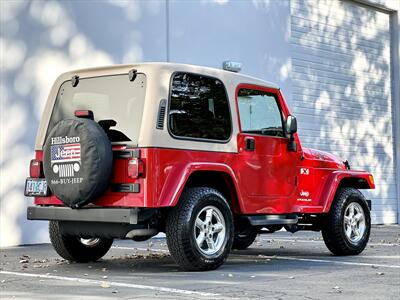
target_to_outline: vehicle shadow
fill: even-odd
[[[151,252],[144,254],[137,254],[132,251],[132,254],[114,255],[108,255],[103,259],[97,262],[85,263],[69,263],[65,262],[59,265],[63,269],[78,274],[84,272],[97,272],[101,275],[106,275],[111,274],[120,276],[133,275],[159,276],[164,273],[167,277],[173,273],[189,274],[193,273],[198,274],[208,272],[186,272],[177,265],[169,254],[165,253],[155,253]],[[250,248],[250,249],[238,251],[232,251],[226,262],[218,269],[212,272],[222,273],[239,271],[242,273],[262,271],[273,272],[279,270],[279,272],[288,269],[306,270],[318,263],[307,261],[297,261],[294,267],[293,261],[281,259],[283,257],[294,257],[324,259],[333,257],[327,250],[317,249],[280,249]]]
[[[113,247],[105,257],[97,262],[81,263],[71,263],[61,259],[51,248],[50,244],[36,245],[34,251],[29,247],[18,247],[8,249],[17,252],[12,255],[6,251],[0,267],[6,270],[32,273],[49,274],[59,276],[87,278],[103,281],[123,281],[129,278],[139,279],[154,278],[160,279],[170,277],[176,280],[189,278],[193,280],[216,281],[225,280],[229,273],[247,275],[262,274],[262,276],[281,276],[286,271],[294,272],[323,271],[333,265],[327,261],[341,261],[343,257],[335,257],[327,250],[323,244],[303,244],[294,242],[285,244],[273,243],[268,243],[261,246],[254,245],[246,250],[233,250],[224,264],[216,270],[207,272],[188,272],[180,268],[167,251],[165,246],[151,249],[147,251],[143,248]],[[25,253],[29,253],[29,264],[15,263],[15,258],[20,259]],[[345,260],[354,261],[360,260],[352,256]],[[357,257],[368,255],[368,250]]]

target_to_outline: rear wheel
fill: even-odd
[[[233,246],[232,244],[232,249],[243,250],[247,248],[252,245],[255,240],[259,231],[254,228],[248,228],[244,230],[236,233],[234,237]]]
[[[283,228],[285,227],[282,225],[269,225],[265,227],[268,229],[269,233],[275,233],[273,232],[278,231],[282,229]]]
[[[69,235],[63,235],[60,229],[60,223],[57,221],[50,221],[49,225],[49,229],[50,239],[53,246],[56,252],[63,258],[69,261],[78,262],[84,262],[95,261],[99,259],[105,255],[108,251],[113,243],[113,239],[101,238],[88,238],[86,239],[75,236]]]
[[[366,246],[370,236],[371,225],[370,212],[366,201],[361,192],[354,188],[340,188],[337,192],[328,217],[322,229],[322,234],[326,245],[333,254],[340,255],[355,255],[361,253]]]
[[[233,220],[231,211],[229,206],[221,193],[214,189],[202,187],[186,189],[183,193],[178,204],[169,214],[166,223],[166,234],[168,247],[172,256],[176,263],[186,270],[210,270],[215,269],[222,265],[229,254],[232,245],[233,235]]]

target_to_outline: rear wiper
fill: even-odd
[[[137,70],[135,69],[131,69],[129,72],[129,80],[132,82],[136,79],[137,75]]]
[[[98,121],[98,124],[107,132],[111,127],[115,127],[117,124],[117,122],[115,120],[111,119],[104,119],[106,120],[102,120]]]

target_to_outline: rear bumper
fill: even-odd
[[[138,224],[138,208],[92,208],[72,209],[68,207],[51,207],[31,206],[27,208],[27,220],[46,220],[69,221],[94,222],[116,223],[133,224]]]

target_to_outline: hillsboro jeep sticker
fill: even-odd
[[[53,173],[58,174],[59,178],[72,177],[79,171],[81,167],[81,146],[79,137],[69,137],[55,137],[51,138],[51,164]],[[63,180],[59,183],[78,183],[74,180]],[[80,182],[82,181],[80,177]]]

